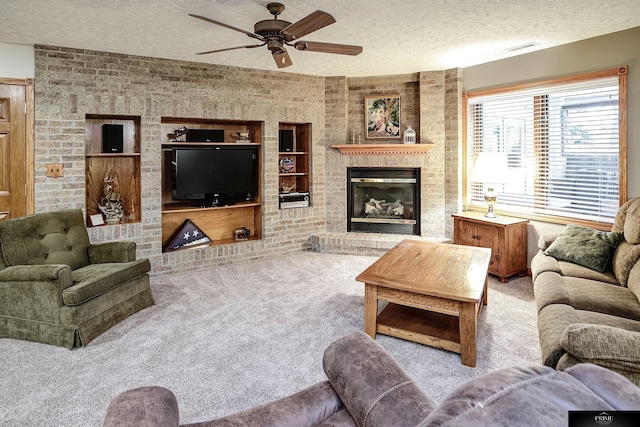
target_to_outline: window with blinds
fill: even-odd
[[[466,204],[485,208],[483,193],[491,186],[499,196],[496,210],[559,222],[612,223],[621,201],[626,197],[626,188],[621,188],[621,181],[626,185],[626,166],[621,161],[626,157],[626,127],[626,96],[623,92],[626,87],[626,67],[594,74],[501,90],[466,95],[466,177],[471,177],[477,157],[483,152],[500,152],[507,166],[502,183],[476,182],[466,178],[465,189]]]

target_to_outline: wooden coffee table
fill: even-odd
[[[359,275],[356,280],[365,283],[364,322],[365,332],[375,339],[376,332],[459,353],[463,364],[472,367],[476,366],[476,351],[477,321],[483,305],[487,304],[487,274],[491,253],[491,249],[458,245],[410,240],[403,240]],[[379,300],[390,302],[378,316],[377,312]]]

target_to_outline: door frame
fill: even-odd
[[[15,85],[25,86],[25,141],[25,173],[26,187],[25,191],[26,197],[26,213],[31,214],[35,212],[35,117],[35,93],[34,89],[35,79],[29,78],[25,79],[9,78],[4,78],[0,77],[0,84]]]

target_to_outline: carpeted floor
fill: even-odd
[[[87,347],[71,351],[53,346],[0,338],[0,363],[3,371],[0,380],[0,426],[100,426],[109,401],[123,390],[146,385],[160,385],[171,389],[178,398],[181,423],[209,420],[288,395],[325,379],[321,364],[323,351],[330,342],[350,332],[363,329],[363,285],[353,279],[377,258],[300,252],[242,265],[227,266],[187,274],[151,278],[156,305],[132,316],[92,341]],[[459,354],[379,335],[377,341],[391,353],[430,398],[437,403],[456,387],[472,378],[503,367],[540,362],[534,298],[530,277],[513,278],[507,285],[490,278],[489,304],[482,313],[479,327],[477,368],[461,366]]]

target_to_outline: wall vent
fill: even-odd
[[[516,51],[526,49],[540,45],[538,44],[540,43],[532,42],[522,44],[504,49],[509,52],[513,52]]]

